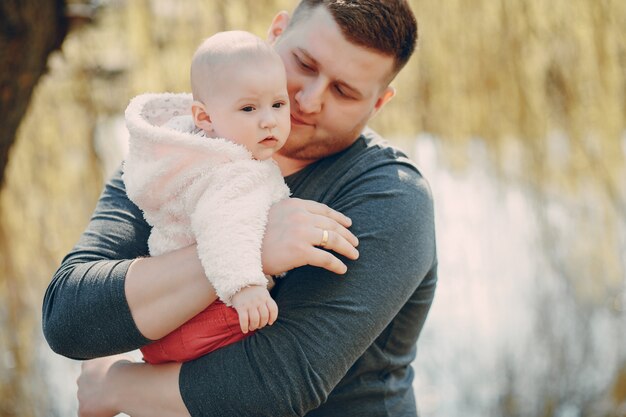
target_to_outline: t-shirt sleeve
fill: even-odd
[[[330,393],[354,363],[384,330],[409,298],[417,292],[423,291],[424,307],[414,325],[421,328],[432,299],[434,283],[424,280],[436,262],[432,198],[426,182],[413,168],[399,164],[391,164],[363,175],[345,187],[330,206],[349,216],[353,221],[352,231],[359,237],[360,258],[355,261],[345,260],[349,271],[342,277],[322,269],[308,266],[293,270],[280,282],[274,295],[279,307],[279,320],[239,343],[221,349],[182,366],[179,383],[183,399],[192,416],[273,415],[288,416],[303,415],[324,403]]]
[[[75,359],[89,359],[133,350],[149,342],[138,330],[132,318],[125,294],[124,283],[127,271],[133,259],[148,255],[147,241],[150,228],[144,220],[141,211],[127,198],[120,169],[106,185],[89,224],[76,245],[64,259],[52,279],[44,296],[42,318],[44,335],[50,346],[57,353]]]

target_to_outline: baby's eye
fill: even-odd
[[[248,112],[252,112],[254,109],[254,107],[252,106],[246,106],[242,108],[241,107],[241,111]]]
[[[280,101],[282,102],[277,102],[273,104],[273,107],[276,108],[280,108],[284,106],[285,104],[285,102],[284,102]]]

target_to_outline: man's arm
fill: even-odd
[[[342,279],[318,268],[304,267],[293,271],[279,285],[276,297],[281,313],[277,322],[239,343],[231,345],[191,362],[183,364],[180,373],[174,368],[159,372],[158,366],[140,364],[133,368],[125,367],[126,376],[118,379],[114,392],[120,410],[136,412],[136,402],[127,395],[126,384],[137,380],[145,369],[151,369],[150,383],[160,387],[169,386],[178,375],[182,399],[191,416],[271,415],[280,416],[302,415],[321,405],[348,370],[380,334],[415,290],[423,292],[422,302],[431,305],[434,282],[421,282],[436,261],[432,199],[426,184],[412,170],[396,167],[385,169],[385,175],[405,178],[391,183],[379,172],[376,178],[356,184],[336,205],[354,220],[353,227],[360,239],[360,259],[355,262],[347,261],[348,272]],[[155,407],[166,406],[180,409],[180,402],[173,401],[144,385],[134,396]],[[421,327],[424,317],[417,317],[415,327]]]
[[[279,284],[275,296],[280,312],[277,322],[245,340],[183,365],[180,374],[180,387],[183,400],[192,416],[215,415],[273,415],[278,416],[301,415],[321,405],[354,363],[382,332],[418,287],[436,262],[433,207],[430,192],[425,181],[410,168],[397,165],[389,165],[355,181],[345,193],[333,203],[333,207],[349,216],[353,221],[352,231],[359,237],[360,258],[356,261],[345,260],[349,271],[340,279],[326,271],[307,266],[290,272]],[[423,287],[429,305],[432,300],[433,282]],[[419,316],[416,327],[424,323]],[[218,379],[220,384],[206,383]]]
[[[172,331],[216,299],[215,292],[205,277],[194,246],[157,257],[147,258],[148,252],[147,242],[150,230],[140,211],[127,197],[119,170],[105,188],[90,223],[77,244],[65,258],[51,281],[44,297],[42,322],[45,337],[54,351],[70,358],[87,359],[133,350]],[[306,242],[316,223],[334,231],[329,247],[339,253],[354,257],[356,238],[342,225],[349,226],[351,220],[319,203],[292,200],[272,206],[263,246],[269,248],[263,255],[264,272],[271,275],[305,264],[319,265],[342,273],[344,266],[334,255],[316,249]],[[299,229],[295,231],[291,220],[295,215]]]
[[[192,317],[216,299],[215,292],[207,281],[198,261],[194,246],[158,257],[144,258],[148,254],[147,241],[150,228],[144,220],[141,211],[127,198],[119,172],[106,186],[87,229],[71,252],[66,256],[45,293],[43,311],[43,328],[47,341],[55,352],[76,359],[86,359],[134,350],[153,340],[164,336]]]
[[[65,258],[53,277],[44,297],[42,322],[44,334],[51,348],[59,354],[76,359],[85,359],[133,350],[149,342],[136,326],[125,298],[125,277],[134,259],[148,255],[147,240],[150,228],[144,220],[141,212],[125,195],[124,185],[119,171],[105,187],[89,225],[74,248]]]

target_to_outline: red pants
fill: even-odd
[[[245,338],[254,332],[243,334],[240,328],[238,314],[234,309],[217,300],[197,315],[163,338],[141,348],[145,361],[152,364],[171,362],[183,362],[195,359],[207,353],[236,342]]]

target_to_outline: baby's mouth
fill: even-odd
[[[259,142],[259,143],[267,146],[271,146],[275,145],[278,141],[274,136],[268,136]]]

